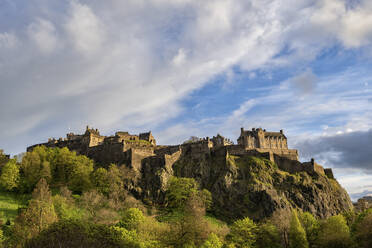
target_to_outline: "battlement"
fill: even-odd
[[[244,145],[248,149],[262,148],[267,149],[288,149],[287,140],[286,136],[284,134],[283,129],[278,132],[267,132],[266,129],[258,128],[252,128],[252,130],[245,130],[242,126],[240,136],[238,139],[238,144]]]
[[[147,158],[154,160],[161,158],[159,161],[166,161],[167,167],[174,163],[180,156],[189,156],[193,159],[197,159],[204,158],[212,154],[242,156],[248,155],[253,156],[263,157],[277,164],[280,169],[292,173],[304,171],[311,173],[315,172],[333,179],[333,174],[331,169],[325,169],[314,161],[301,163],[298,159],[298,151],[294,149],[288,149],[287,143],[287,139],[282,129],[278,132],[268,132],[264,129],[260,128],[252,128],[252,130],[245,130],[241,127],[241,133],[238,139],[238,144],[235,144],[230,140],[218,134],[210,139],[209,137],[192,139],[189,141],[179,145],[167,146],[157,146],[151,131],[142,133],[135,135],[125,131],[118,131],[112,136],[102,136],[97,129],[90,128],[87,126],[84,134],[80,134],[68,133],[65,139],[59,138],[60,139],[50,138],[47,143],[40,144],[29,147],[26,151],[30,151],[36,146],[43,145],[49,147],[66,147],[77,152],[78,154],[85,155],[93,159],[98,163],[104,165],[109,165],[110,163],[125,164],[139,170],[141,165],[141,161]]]
[[[216,147],[232,145],[235,144],[232,141],[224,137],[219,134],[215,135],[217,136],[212,136],[214,137],[210,140],[213,142],[213,146]]]

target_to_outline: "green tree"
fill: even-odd
[[[124,210],[123,216],[119,223],[117,225],[124,228],[128,230],[138,230],[140,224],[144,222],[145,218],[142,212],[142,211],[137,208],[130,208],[125,211]]]
[[[13,230],[13,238],[16,243],[20,242],[21,243],[39,234],[42,230],[46,228],[51,224],[57,221],[57,216],[55,212],[51,194],[46,180],[43,177],[36,186],[32,194],[32,197],[26,210],[24,210],[17,218]]]
[[[166,195],[167,202],[169,207],[172,208],[182,208],[184,207],[186,202],[191,195],[197,193],[198,189],[198,185],[194,178],[181,178],[173,177],[169,179]]]
[[[345,219],[342,215],[336,215],[329,218],[321,223],[319,231],[318,240],[318,246],[326,248],[346,248],[350,247],[352,243],[351,241],[349,228]]]
[[[121,231],[106,225],[97,224],[73,220],[63,220],[53,224],[39,235],[28,241],[25,246],[27,248],[37,248],[41,247],[48,248],[58,247],[61,248],[78,248],[82,247],[99,248],[105,247],[106,248],[148,248],[139,244],[138,242],[130,242],[124,239],[124,236]]]
[[[372,247],[372,211],[370,211],[366,213],[366,214],[355,226],[354,238],[356,242],[360,248],[368,248]]]
[[[205,217],[205,202],[201,199],[199,194],[192,194],[186,201],[184,206],[181,212],[179,212],[179,217],[174,219],[170,221],[170,230],[164,235],[167,239],[163,242],[167,244],[167,246],[179,248],[190,247],[200,247],[208,237],[211,232],[211,228],[209,224],[204,217]]]
[[[234,244],[236,248],[249,248],[254,247],[254,245],[257,239],[257,226],[252,220],[247,217],[246,218],[239,220],[235,221],[231,226],[230,228],[231,230],[227,237],[228,242]]]
[[[315,217],[310,213],[308,212],[303,212],[305,213],[301,213],[299,216],[300,221],[306,233],[306,236],[309,243],[309,247],[315,247],[319,229],[319,223]]]
[[[258,226],[257,235],[257,239],[255,245],[255,247],[260,248],[280,248],[281,238],[279,231],[277,230],[276,226],[270,223],[263,223]]]
[[[92,181],[95,188],[100,192],[106,195],[109,193],[110,189],[110,180],[108,171],[104,168],[100,167],[93,172],[92,177]]]
[[[212,233],[211,233],[208,238],[203,244],[201,247],[202,248],[222,248],[223,244],[220,240],[216,234]]]
[[[68,182],[69,187],[72,191],[77,193],[81,193],[88,190],[92,187],[92,184],[90,178],[90,174],[92,173],[93,169],[93,161],[84,156],[78,156],[75,162],[76,163],[73,168]]]
[[[307,248],[309,247],[305,231],[300,222],[297,213],[298,212],[294,210],[292,213],[291,222],[290,220],[289,239],[289,247],[292,248]]]
[[[10,159],[3,167],[1,173],[0,180],[0,184],[3,189],[10,191],[16,189],[18,186],[20,174],[19,171],[19,167],[17,164],[15,159]]]
[[[292,214],[288,209],[279,209],[273,213],[273,215],[271,218],[271,223],[272,223],[276,226],[278,231],[279,231],[281,238],[281,242],[282,246],[287,248],[289,245],[288,235],[290,227],[290,222]]]

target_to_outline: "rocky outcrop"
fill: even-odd
[[[310,212],[322,218],[337,214],[352,208],[352,204],[347,193],[336,180],[328,177],[324,173],[312,172],[300,172],[293,174],[280,170],[276,164],[266,159],[247,155],[241,156],[233,156],[217,150],[216,151],[195,157],[191,152],[184,151],[168,155],[150,157],[143,160],[141,167],[136,169],[139,178],[137,186],[133,187],[133,193],[147,202],[161,204],[164,200],[167,183],[171,176],[194,178],[202,188],[208,189],[213,195],[213,206],[212,211],[221,218],[234,219],[248,216],[253,219],[258,220],[271,216],[275,211],[285,208],[295,208]]]

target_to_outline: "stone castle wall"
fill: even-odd
[[[311,173],[315,172],[333,178],[333,173],[331,169],[325,169],[321,166],[313,161],[302,163],[298,161],[298,151],[294,149],[288,149],[285,137],[282,130],[279,132],[267,132],[261,129],[252,129],[252,131],[246,131],[242,129],[241,135],[238,140],[238,145],[234,145],[232,142],[220,135],[218,135],[210,139],[208,137],[195,142],[178,145],[168,146],[156,146],[155,139],[150,132],[137,135],[132,135],[127,132],[116,132],[114,136],[100,136],[98,129],[89,129],[88,126],[84,135],[76,135],[72,133],[68,134],[66,139],[50,139],[47,143],[39,144],[49,147],[57,147],[61,148],[66,147],[70,150],[74,150],[79,154],[88,156],[99,164],[104,166],[113,163],[121,165],[125,164],[140,171],[143,161],[157,161],[164,166],[172,166],[182,155],[190,155],[192,159],[199,159],[212,154],[242,156],[248,155],[253,156],[262,157],[276,163],[280,169],[292,173],[304,171]],[[280,140],[280,147],[272,145],[267,146],[266,142],[277,142]],[[252,149],[252,137],[255,138],[254,143],[256,147]],[[31,151],[36,145],[28,148],[27,151]]]

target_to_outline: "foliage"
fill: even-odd
[[[64,220],[53,224],[49,228],[45,230],[38,236],[28,241],[25,247],[27,248],[50,247],[70,248],[85,247],[97,248],[108,247],[106,248],[123,247],[133,248],[141,247],[136,245],[130,246],[123,239],[122,233],[109,226],[80,221],[70,220]]]
[[[84,192],[79,201],[80,206],[86,210],[88,214],[86,218],[94,223],[100,223],[113,224],[119,219],[118,214],[107,206],[108,199],[101,193],[95,190],[89,190],[91,191]]]
[[[255,247],[260,248],[280,248],[281,239],[280,234],[275,225],[274,225],[270,223],[263,223],[258,226],[257,235],[257,239],[255,245]]]
[[[247,248],[254,247],[257,237],[256,235],[257,231],[257,226],[252,220],[247,217],[246,218],[239,220],[236,221],[232,224],[230,233],[227,235],[227,239],[230,243],[234,244],[236,248]]]
[[[107,195],[110,190],[110,184],[108,175],[108,171],[104,168],[99,168],[93,172],[92,177],[92,181],[95,188],[100,192]]]
[[[303,212],[305,213],[300,213],[299,216],[300,221],[305,231],[307,240],[309,244],[309,247],[312,247],[316,245],[316,241],[319,229],[319,223],[312,214],[308,212]]]
[[[363,248],[367,248],[372,247],[372,211],[370,211],[363,217],[361,221],[356,224],[355,229],[355,234],[354,236],[355,240],[359,247]]]
[[[294,210],[292,213],[290,224],[289,235],[289,247],[292,248],[307,248],[309,247],[308,242],[306,237],[306,233],[300,222],[296,211]]]
[[[173,177],[169,180],[166,194],[167,206],[174,211],[177,209],[181,210],[185,207],[186,203],[191,197],[196,198],[203,204],[206,209],[210,208],[212,204],[212,196],[210,192],[206,189],[198,190],[198,183],[192,178],[183,178]]]
[[[93,170],[93,161],[85,156],[79,156],[74,152],[70,151],[66,148],[48,148],[43,146],[39,146],[34,148],[31,152],[27,152],[23,157],[20,166],[21,181],[22,183],[20,189],[25,192],[31,192],[38,181],[42,178],[46,179],[46,181],[52,185],[68,185],[75,192],[80,193],[91,188],[90,174]]]
[[[18,187],[19,179],[19,167],[17,164],[15,159],[11,159],[2,167],[0,179],[0,186],[6,190],[11,191]]]
[[[197,182],[192,178],[183,178],[171,177],[168,183],[168,186],[166,194],[167,201],[170,208],[183,208],[184,205],[188,198],[193,194],[197,192],[198,188]]]
[[[185,203],[182,214],[179,219],[175,219],[174,221],[170,222],[170,230],[164,234],[165,237],[163,242],[167,245],[173,247],[180,248],[186,245],[190,247],[197,247],[201,246],[211,233],[211,227],[208,221],[204,218],[205,212],[205,205],[199,195],[195,194],[189,197]]]
[[[3,213],[3,216],[0,216],[0,220],[4,223],[8,220],[12,223],[13,223],[13,221],[16,217],[18,213],[18,209],[21,208],[25,207],[30,197],[29,195],[25,195],[17,194],[13,192],[0,192],[0,205],[1,213]]]
[[[86,214],[85,210],[77,207],[74,203],[73,200],[66,197],[61,194],[62,195],[58,194],[52,197],[52,198],[55,210],[56,213],[59,219],[65,219],[63,220],[69,219],[80,220],[84,218]]]
[[[88,190],[92,187],[90,179],[90,175],[93,170],[93,161],[84,156],[78,156],[77,159],[77,164],[73,167],[68,183],[70,189],[74,192],[81,193]]]
[[[128,230],[138,230],[140,224],[144,222],[145,218],[142,212],[142,211],[137,208],[129,208],[131,209],[127,209],[123,214],[123,216],[119,223],[117,225],[120,227],[122,227]]]
[[[222,248],[223,244],[220,240],[216,234],[212,233],[211,233],[208,238],[203,244],[201,247],[202,248]]]
[[[183,144],[187,144],[194,143],[198,142],[202,140],[201,138],[195,136],[191,136],[188,140],[184,141]]]
[[[26,210],[25,210],[16,218],[15,224],[13,228],[14,236],[14,242],[18,243],[34,237],[51,224],[57,221],[57,217],[55,212],[51,194],[46,180],[42,178],[36,186],[32,195],[32,197]]]
[[[289,245],[288,235],[290,227],[291,212],[285,209],[282,209],[275,211],[271,219],[271,221],[277,228],[281,237],[281,242],[284,247],[288,247]]]
[[[329,248],[346,248],[351,246],[350,232],[345,219],[342,215],[337,215],[331,217],[326,220],[321,222],[320,227],[319,233],[317,241],[320,247]]]

